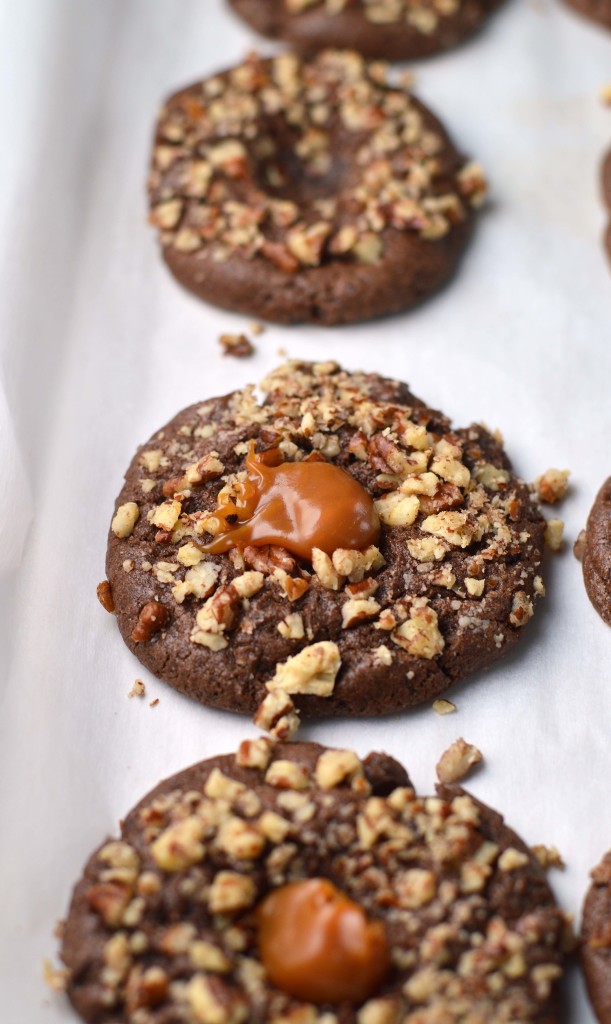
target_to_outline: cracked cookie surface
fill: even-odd
[[[107,573],[118,625],[128,646],[152,672],[203,703],[252,714],[268,694],[290,696],[303,715],[381,715],[432,699],[454,682],[500,658],[518,640],[544,588],[539,574],[545,523],[525,484],[514,475],[498,439],[481,426],[453,429],[448,419],[413,396],[406,385],[372,374],[343,372],[335,363],[315,364],[291,362],[271,373],[261,386],[267,397],[259,404],[250,388],[185,409],[137,451],[118,499],[109,537]],[[323,459],[346,472],[373,498],[380,522],[380,538],[361,551],[341,547],[328,553],[315,547],[307,561],[278,545],[234,547],[219,555],[207,551],[226,525],[218,510],[244,486],[247,455],[253,447],[259,454],[273,449],[288,463]]]

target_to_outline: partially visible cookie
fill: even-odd
[[[336,363],[290,363],[279,368],[263,382],[264,402],[259,405],[251,388],[186,408],[139,449],[129,467],[109,534],[107,573],[118,624],[127,645],[152,672],[203,703],[252,714],[269,694],[291,696],[304,716],[379,716],[435,698],[455,681],[494,662],[518,642],[544,589],[540,574],[545,523],[527,487],[514,473],[498,439],[480,425],[453,429],[448,419],[416,398],[404,384],[373,374],[344,372]]]
[[[611,29],[611,0],[565,0],[571,7],[581,15],[602,25],[608,29]]]
[[[605,622],[611,625],[611,477],[609,477],[599,491],[589,515],[585,535],[580,544],[582,555],[584,583],[591,602]]]
[[[610,219],[606,229],[604,238],[608,256],[611,260],[611,149],[603,161],[601,177],[603,197],[607,208]],[[611,0],[609,0],[610,10],[611,12]]]
[[[584,902],[582,926],[582,962],[590,998],[600,1024],[611,1024],[611,850],[603,858],[602,862],[591,872],[592,882]]]
[[[499,5],[500,0],[230,0],[231,6],[257,31],[266,36],[281,39],[300,52],[311,53],[326,47],[349,47],[368,57],[392,61],[418,59],[452,48],[475,32]]]
[[[266,61],[253,54],[243,64],[176,93],[167,100],[158,120],[149,185],[151,223],[157,228],[164,259],[175,277],[203,300],[259,318],[286,323],[305,321],[329,325],[359,321],[406,309],[438,289],[451,276],[471,234],[475,207],[482,201],[486,188],[480,167],[461,158],[439,120],[404,89],[388,85],[378,68],[351,51],[326,51],[305,62],[288,53]]]
[[[404,1024],[484,1022],[555,1024],[561,1020],[557,987],[563,971],[566,921],[533,854],[496,813],[455,786],[438,786],[436,797],[418,798],[403,767],[385,754],[373,754],[361,761],[354,753],[309,743],[275,744],[263,739],[241,743],[238,753],[201,762],[160,784],[127,815],[119,839],[108,839],[91,857],[74,891],[60,951],[67,968],[67,993],[80,1017],[92,1024]]]

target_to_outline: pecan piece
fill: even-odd
[[[146,603],[140,611],[138,621],[131,634],[131,639],[135,642],[140,643],[150,641],[155,634],[168,624],[170,617],[169,611],[161,602],[155,601],[151,601]]]
[[[98,584],[96,591],[97,597],[100,603],[105,610],[110,613],[114,613],[115,608],[109,581],[104,579],[102,582]]]
[[[131,899],[132,892],[129,886],[123,883],[115,882],[94,885],[85,894],[86,900],[91,909],[101,917],[104,923],[112,927],[118,926],[125,911]]]
[[[243,555],[246,564],[259,571],[270,574],[277,567],[288,573],[294,572],[296,565],[295,559],[291,557],[286,549],[278,545],[267,545],[259,547],[249,545],[244,548]]]
[[[223,355],[227,355],[239,358],[247,357],[253,354],[255,350],[253,345],[246,335],[242,334],[224,334],[219,336],[219,342],[223,349]]]
[[[282,270],[291,273],[296,272],[299,268],[299,263],[284,244],[277,242],[273,242],[268,240],[262,245],[261,250],[262,254],[273,263]]]
[[[164,1001],[168,991],[169,979],[166,973],[158,966],[151,967],[144,971],[141,966],[137,965],[131,971],[127,980],[126,989],[126,1008],[129,1014],[140,1008],[154,1008]]]
[[[184,489],[185,485],[185,479],[181,476],[176,476],[165,481],[162,486],[162,492],[165,498],[173,498],[175,494]]]
[[[207,608],[212,632],[223,632],[231,629],[235,623],[237,612],[241,604],[240,595],[232,585],[219,587],[207,603]]]
[[[419,495],[420,505],[420,510],[425,516],[439,512],[455,508],[463,504],[464,500],[464,495],[456,484],[444,483],[438,488],[433,496],[425,495]]]

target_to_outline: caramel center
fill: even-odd
[[[272,983],[294,997],[319,1004],[348,1002],[356,1006],[377,992],[390,971],[390,958],[383,924],[378,921],[369,921],[363,909],[326,879],[317,878],[285,885],[268,895],[258,908],[259,949],[262,962]]]
[[[220,503],[214,514],[226,528],[202,549],[214,554],[222,553],[233,547],[279,545],[301,558],[311,560],[312,548],[318,548],[330,555],[338,548],[362,550],[379,539],[380,523],[372,498],[352,476],[340,468],[324,461],[283,462],[281,450],[273,449],[257,455],[252,441],[246,461],[247,479],[237,484],[236,495]]]

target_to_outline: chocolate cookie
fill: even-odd
[[[604,857],[601,863],[591,872],[592,882],[584,903],[582,927],[582,962],[590,998],[600,1024],[611,1024],[611,850]]]
[[[571,7],[581,15],[589,19],[597,22],[611,30],[611,0],[565,0]]]
[[[138,451],[127,472],[109,535],[107,573],[118,624],[128,646],[152,672],[204,703],[235,711],[254,712],[264,697],[291,696],[305,715],[380,715],[430,700],[466,674],[494,662],[516,643],[533,612],[534,598],[545,592],[539,574],[545,524],[524,483],[515,477],[498,440],[480,425],[453,430],[448,419],[413,396],[406,385],[376,375],[344,372],[334,363],[287,363],[261,384],[267,398],[259,405],[250,388],[185,409]]]
[[[326,47],[349,47],[368,57],[393,61],[419,59],[452,48],[476,31],[499,5],[500,0],[228,0],[235,11],[259,33],[285,41],[299,52],[310,53]]]
[[[582,539],[582,557],[584,582],[591,602],[605,622],[611,625],[611,477],[609,477],[599,491],[589,515],[585,535]]]
[[[252,55],[244,64],[172,95],[163,108],[157,128],[149,186],[152,223],[158,228],[164,259],[179,281],[202,298],[221,306],[282,323],[305,321],[333,324],[357,321],[408,308],[435,290],[450,277],[471,233],[474,206],[482,200],[486,187],[479,167],[460,158],[439,121],[405,90],[386,85],[377,66],[367,65],[357,53],[326,51],[306,63],[288,54],[267,61]]]
[[[604,240],[608,255],[611,260],[611,149],[603,161],[601,177],[603,197],[609,214],[610,220],[605,231]],[[610,21],[611,19],[611,2],[610,4]]]
[[[90,859],[74,892],[60,951],[68,970],[67,994],[82,1019],[98,1024],[241,1024],[286,1024],[340,1024],[502,1021],[552,1023],[560,1020],[556,987],[563,970],[563,936],[566,922],[532,853],[497,814],[455,786],[437,786],[437,797],[417,798],[402,767],[386,755],[374,753],[361,762],[355,754],[308,743],[275,744],[263,739],[243,742],[237,754],[204,761],[163,782],[127,815],[119,840],[108,840]]]

